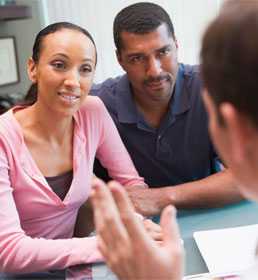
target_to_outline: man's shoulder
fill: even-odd
[[[107,108],[110,113],[115,113],[116,111],[116,106],[117,100],[121,94],[121,91],[127,91],[128,87],[128,80],[126,75],[122,75],[124,76],[119,76],[114,78],[110,78],[101,83],[93,85],[90,94],[94,96],[98,96],[103,102]]]
[[[115,95],[116,93],[116,89],[121,83],[122,79],[126,78],[124,77],[126,76],[120,76],[113,78],[109,78],[104,81],[104,82],[96,84],[93,84],[92,88],[91,89],[91,95],[99,96],[100,98],[104,97],[102,96],[108,94],[110,95],[111,94]]]
[[[96,92],[101,91],[106,88],[112,88],[115,84],[116,86],[117,82],[121,79],[121,76],[120,76],[113,78],[109,78],[102,82],[98,83],[94,83],[91,90]]]
[[[201,90],[202,83],[200,75],[200,67],[199,65],[195,65],[181,64],[180,67],[183,74],[184,82],[185,80],[185,85],[187,86],[188,90],[196,92],[199,96],[199,94]]]
[[[185,77],[188,78],[194,78],[200,80],[200,66],[198,65],[181,64],[180,64],[182,70]]]

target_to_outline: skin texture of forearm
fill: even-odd
[[[85,237],[89,236],[91,232],[95,231],[94,219],[94,215],[92,207],[91,201],[89,198],[80,208],[78,212],[77,218],[74,231],[74,237]],[[155,223],[148,219],[146,219],[142,221],[143,224],[145,229],[148,233],[151,238],[157,241],[162,241],[162,238],[161,229],[159,225]],[[139,186],[139,188],[146,188],[146,186]]]
[[[235,182],[230,171],[226,169],[220,172],[210,176],[204,179],[179,185],[159,188],[155,188],[143,190],[135,188],[127,188],[128,193],[133,203],[136,210],[140,213],[147,216],[152,215],[158,215],[166,205],[172,204],[178,208],[188,209],[197,208],[206,208],[219,207],[240,201],[244,198],[243,197],[238,190]]]
[[[229,170],[223,170],[204,179],[172,187],[167,187],[167,193],[172,203],[178,208],[204,208],[221,207],[227,204],[235,203],[240,201],[244,199],[244,198],[240,193],[237,187],[237,184]]]

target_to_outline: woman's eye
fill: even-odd
[[[82,66],[80,70],[82,73],[88,73],[92,72],[92,67],[89,65],[84,65],[86,66]]]
[[[55,66],[53,67],[59,70],[61,70],[65,69],[65,63],[57,61],[58,62],[54,62],[53,61],[52,66]]]

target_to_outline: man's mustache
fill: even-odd
[[[144,80],[144,84],[147,85],[151,83],[160,82],[164,80],[168,81],[172,80],[171,79],[170,75],[161,75],[154,77],[150,77]]]

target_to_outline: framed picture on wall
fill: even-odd
[[[0,86],[3,86],[19,82],[19,77],[17,61],[16,46],[14,37],[0,37]]]

